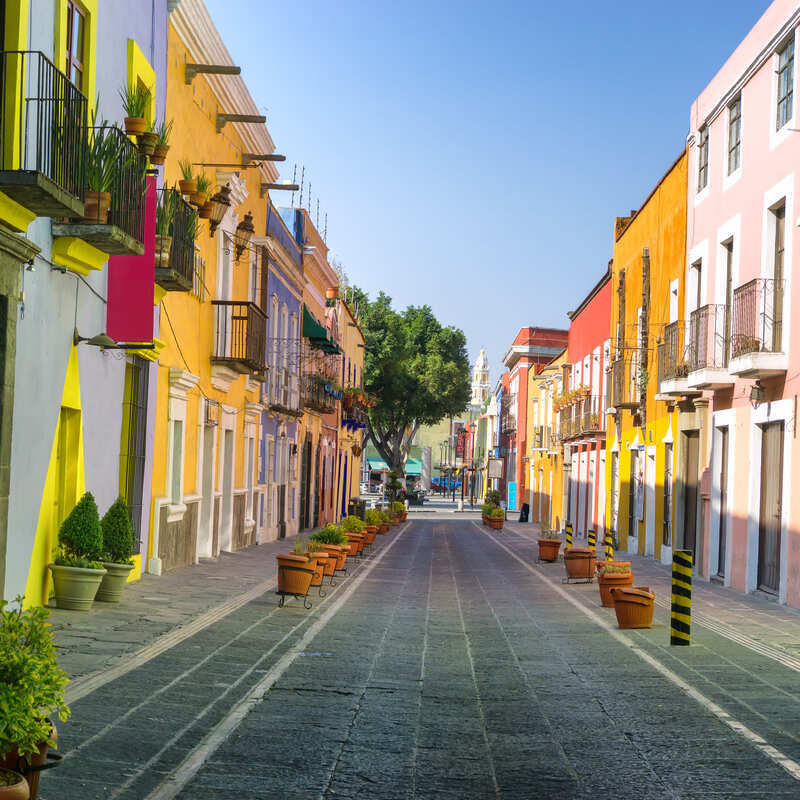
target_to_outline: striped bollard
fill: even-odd
[[[675,550],[672,556],[672,585],[670,645],[690,646],[691,610],[691,591],[693,552],[689,550]]]
[[[566,523],[565,528],[565,549],[569,549],[572,548],[573,542],[573,528],[571,523]]]
[[[588,546],[592,550],[596,548],[596,531],[589,529],[587,534]]]
[[[606,532],[604,540],[605,554],[605,561],[613,561],[614,555],[611,532]]]

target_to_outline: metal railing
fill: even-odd
[[[175,274],[187,292],[193,290],[195,270],[195,241],[197,230],[197,213],[193,207],[185,201],[176,189],[165,187],[159,190],[159,210],[165,207],[173,209],[171,220],[167,226],[158,219],[156,231],[159,236],[169,236],[171,241],[168,252],[159,248],[159,241],[157,237],[155,259],[156,279],[158,283],[159,270],[165,270]]]
[[[659,347],[658,381],[686,378],[690,370],[691,354],[686,335],[687,326],[684,320],[680,320],[665,325],[663,333],[664,340],[663,345]]]
[[[695,371],[703,369],[724,369],[728,364],[730,325],[729,309],[723,304],[709,304],[690,313],[690,345],[689,349],[690,371]]]
[[[509,394],[503,396],[501,400],[501,429],[502,433],[512,433],[516,431],[517,427],[517,394]]]
[[[254,303],[246,302],[213,300],[212,304],[216,311],[216,326],[215,349],[212,362],[230,364],[241,371],[248,371],[262,375],[266,370],[266,314]]]
[[[43,53],[36,51],[1,51],[0,56],[0,76],[2,119],[0,126],[0,170],[36,172],[45,176],[61,189],[81,201],[85,198],[87,153],[87,99],[67,77]]]
[[[733,291],[733,315],[731,329],[731,356],[735,357],[758,352],[782,352],[782,331],[784,280],[756,278]]]
[[[585,433],[594,433],[603,430],[601,422],[600,414],[590,410],[586,410],[582,416],[581,431]]]
[[[302,379],[303,387],[303,402],[304,406],[320,413],[331,413],[335,411],[337,400],[336,391],[332,384],[333,378],[328,375],[316,373],[304,374]]]

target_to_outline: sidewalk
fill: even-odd
[[[800,670],[800,611],[778,604],[760,596],[745,594],[737,590],[714,583],[694,575],[692,590],[692,624],[699,624],[775,659],[796,670]],[[647,585],[656,593],[656,605],[669,609],[671,596],[671,567],[649,558],[618,551],[616,558],[631,562],[636,585]],[[536,538],[540,527],[536,524],[506,522],[505,528],[527,538]]]

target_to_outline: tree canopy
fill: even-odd
[[[470,395],[469,363],[465,335],[459,328],[441,325],[429,306],[411,306],[400,312],[393,309],[390,297],[382,291],[373,302],[359,289],[351,287],[352,298],[359,310],[359,321],[365,340],[364,388],[377,399],[377,404],[370,409],[368,435],[390,468],[402,471],[413,438],[419,426],[436,424],[446,417],[460,414],[467,406]]]

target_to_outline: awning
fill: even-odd
[[[323,350],[332,354],[336,354],[341,352],[339,346],[332,340],[328,331],[311,313],[306,306],[303,307],[303,313],[302,336],[308,338],[312,347]]]
[[[381,459],[374,458],[370,458],[368,461],[370,471],[374,471],[378,472],[389,469],[387,463]]]
[[[409,458],[405,464],[405,472],[407,476],[421,476],[422,468],[422,463],[420,459],[415,459]]]

